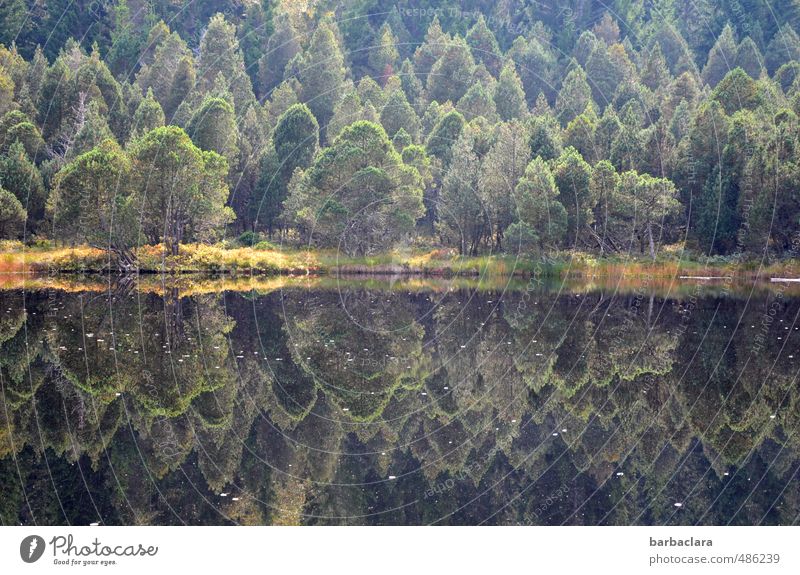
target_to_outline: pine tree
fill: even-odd
[[[519,35],[514,41],[507,54],[514,62],[523,85],[529,104],[533,104],[540,93],[544,94],[546,98],[550,100],[555,96],[554,89],[556,82],[554,72],[556,68],[556,59],[550,50],[546,48],[536,39],[532,37],[527,39]]]
[[[492,238],[494,251],[503,250],[503,239],[506,228],[515,220],[514,191],[528,164],[530,156],[527,131],[519,121],[500,125],[494,144],[483,159],[479,185],[479,192],[489,214],[490,228],[487,232]]]
[[[303,104],[296,104],[282,114],[275,128],[273,139],[273,147],[265,152],[261,162],[259,179],[256,190],[256,201],[253,206],[255,222],[257,226],[266,228],[271,238],[279,221],[279,217],[283,209],[283,204],[289,192],[290,180],[297,169],[302,170],[311,165],[319,145],[319,125],[308,107]]]
[[[514,252],[518,248],[523,250],[533,247],[541,251],[559,248],[564,240],[567,224],[567,212],[558,199],[559,193],[553,176],[546,162],[540,157],[536,157],[527,166],[514,191],[515,215],[517,220],[507,229],[507,250]]]
[[[335,24],[325,18],[315,30],[305,57],[300,76],[300,82],[302,86],[302,100],[307,104],[323,131],[332,117],[335,106],[341,96],[341,90],[345,77],[344,60],[336,35]]]
[[[153,95],[152,90],[148,89],[146,97],[142,99],[135,111],[132,122],[130,140],[133,140],[140,137],[151,130],[165,125],[165,115],[160,105],[155,99]]]
[[[431,132],[426,143],[426,151],[428,155],[439,159],[445,168],[448,166],[452,156],[452,147],[455,142],[460,136],[465,124],[464,118],[458,111],[452,111],[442,116]]]
[[[707,62],[703,70],[702,75],[704,81],[713,88],[717,85],[729,71],[735,67],[736,55],[736,42],[734,37],[733,30],[730,24],[726,24],[722,32],[709,53]]]
[[[620,30],[619,26],[609,12],[605,12],[600,21],[594,26],[593,31],[594,35],[608,46],[619,42],[620,34]]]
[[[525,93],[520,79],[516,72],[513,61],[509,61],[505,65],[502,70],[494,92],[494,101],[497,112],[501,120],[508,121],[515,119],[521,119],[525,117],[527,113],[527,107]]]
[[[211,19],[200,43],[200,54],[198,65],[197,83],[200,93],[204,94],[212,90],[219,76],[225,78],[226,86],[232,94],[234,99],[234,108],[237,114],[244,113],[248,105],[255,100],[250,79],[246,72],[244,60],[240,50],[234,26],[226,21],[225,17],[221,14],[216,14]]]
[[[284,79],[284,71],[288,63],[299,54],[301,49],[298,39],[298,34],[293,25],[290,16],[283,11],[279,11],[274,17],[274,23],[275,31],[269,38],[263,54],[258,60],[258,86],[257,90],[259,97],[268,96]]]
[[[196,146],[204,151],[213,151],[227,159],[229,168],[234,169],[238,167],[239,142],[239,133],[233,108],[230,102],[222,97],[207,95],[193,115],[187,127],[187,132]]]
[[[392,138],[401,129],[405,130],[415,142],[418,140],[420,131],[420,122],[418,117],[414,110],[408,102],[403,91],[398,89],[390,94],[386,104],[383,108],[380,115],[380,120],[389,137]]]
[[[450,245],[456,245],[461,255],[477,255],[479,246],[490,225],[488,215],[479,193],[480,162],[473,148],[474,140],[469,131],[465,129],[453,146],[452,161],[442,183],[438,204],[438,221],[435,228]]]
[[[6,156],[0,156],[0,184],[7,191],[13,194],[19,201],[26,212],[26,216],[30,219],[28,226],[28,233],[36,231],[44,216],[44,207],[47,192],[41,175],[39,171],[30,159],[21,143],[17,140],[10,147]]]
[[[735,65],[743,70],[752,78],[756,80],[759,79],[763,70],[763,59],[759,50],[755,43],[750,37],[746,37],[740,43],[737,49]]]
[[[781,27],[769,43],[766,53],[766,63],[769,74],[772,74],[783,64],[790,61],[800,61],[800,38],[793,28],[787,24]]]
[[[585,228],[593,223],[593,211],[595,200],[590,184],[592,169],[574,148],[567,148],[555,162],[554,167],[554,176],[559,193],[558,200],[565,208],[567,212],[567,229],[566,240],[569,244],[583,239],[587,232]]]
[[[560,123],[565,126],[584,110],[592,99],[591,90],[588,83],[586,74],[581,67],[576,65],[567,75],[565,78],[556,100],[555,112]]]
[[[472,85],[458,102],[456,108],[464,117],[467,123],[478,117],[482,117],[492,123],[496,121],[497,117],[494,101],[484,88],[479,82]]]
[[[660,45],[656,43],[644,55],[642,68],[640,74],[641,82],[651,90],[654,91],[661,87],[669,84],[672,78]]]
[[[475,62],[484,64],[493,76],[497,77],[502,67],[502,56],[496,39],[493,33],[488,27],[482,13],[478,18],[475,24],[471,27],[466,36],[466,41],[472,51],[472,55]]]
[[[372,77],[384,84],[389,77],[394,73],[397,68],[399,58],[399,54],[396,45],[397,41],[389,25],[384,23],[379,31],[377,39],[377,45],[370,50],[368,60]]]
[[[452,41],[451,37],[442,30],[438,17],[435,15],[427,30],[424,41],[416,50],[414,54],[414,67],[417,74],[423,84],[427,84],[430,72],[434,65],[444,53],[445,49]]]
[[[27,213],[15,195],[0,187],[0,239],[19,239],[22,235],[27,217]]]
[[[429,100],[458,102],[461,98],[473,84],[473,77],[475,70],[475,65],[469,48],[463,38],[457,37],[446,46],[441,56],[432,67],[427,82],[427,96]]]

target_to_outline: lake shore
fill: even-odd
[[[86,246],[72,247],[30,247],[19,245],[0,246],[0,273],[49,274],[105,274],[110,273],[252,275],[365,275],[447,277],[580,278],[590,280],[595,278],[624,277],[644,279],[673,278],[689,281],[721,282],[758,280],[767,282],[775,278],[793,279],[800,275],[800,261],[790,260],[761,264],[757,261],[716,258],[703,261],[683,257],[676,251],[652,260],[643,255],[610,257],[604,258],[580,252],[562,252],[548,256],[504,255],[460,256],[445,249],[396,251],[372,256],[352,257],[333,250],[303,250],[287,248],[227,247],[220,245],[187,244],[181,246],[177,256],[167,255],[162,246],[144,246],[134,250],[137,266],[124,269],[113,252]]]

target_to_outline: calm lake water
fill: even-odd
[[[102,524],[688,524],[798,524],[800,511],[800,384],[800,300],[781,288],[728,290],[698,286],[610,286],[521,284],[510,287],[423,280],[342,282],[331,279],[320,283],[280,282],[249,289],[224,284],[132,285],[74,284],[0,291],[0,518],[3,524],[73,525]]]

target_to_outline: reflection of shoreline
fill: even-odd
[[[749,507],[737,522],[781,523],[794,519],[798,503],[780,490],[795,478],[797,467],[795,361],[773,344],[747,358],[770,296],[757,300],[703,301],[700,293],[675,305],[654,305],[644,289],[616,298],[600,292],[584,295],[534,293],[524,314],[516,311],[523,292],[473,294],[454,290],[429,298],[405,292],[382,297],[354,281],[344,299],[335,290],[336,278],[296,281],[290,292],[176,299],[176,292],[149,297],[66,294],[51,303],[48,292],[4,292],[5,332],[0,334],[4,407],[1,411],[0,462],[9,477],[17,478],[16,459],[28,470],[24,489],[36,489],[38,477],[48,477],[38,449],[46,449],[56,480],[68,496],[83,491],[82,485],[67,482],[80,464],[102,507],[102,522],[169,524],[171,508],[180,510],[187,522],[313,522],[317,516],[354,517],[353,521],[426,522],[444,517],[455,523],[552,524],[608,523],[635,524],[693,521],[695,510],[710,511],[703,521],[725,524],[743,502]],[[795,316],[800,299],[786,297],[775,313],[771,343],[783,338],[793,349],[798,335],[786,321]],[[68,509],[70,522],[83,518],[78,510]],[[735,386],[728,384],[745,366],[750,365]],[[402,505],[415,515],[391,514]],[[674,517],[675,501],[687,503]],[[17,500],[25,520],[24,497]]]
[[[0,291],[25,289],[29,291],[50,290],[68,293],[83,292],[102,292],[131,289],[158,295],[177,290],[181,297],[228,292],[256,292],[263,295],[280,290],[328,290],[332,291],[363,290],[426,293],[440,293],[462,289],[492,292],[523,293],[530,290],[529,282],[520,277],[477,277],[459,276],[447,278],[418,275],[389,276],[380,274],[367,274],[304,276],[225,275],[195,274],[171,275],[149,274],[134,276],[26,273],[0,273]],[[695,277],[655,276],[646,274],[622,274],[588,277],[577,274],[563,279],[553,278],[537,281],[535,292],[581,293],[611,292],[621,295],[649,295],[671,299],[682,299],[699,294],[714,297],[746,297],[752,293],[780,293],[787,296],[800,296],[800,282],[771,282],[769,277],[755,278],[726,278],[726,282],[700,281]]]

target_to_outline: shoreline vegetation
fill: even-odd
[[[799,261],[790,259],[761,264],[757,261],[732,258],[688,258],[678,250],[667,251],[654,260],[646,256],[606,257],[571,251],[539,256],[508,255],[460,256],[454,250],[436,249],[404,249],[370,256],[350,257],[332,250],[305,250],[272,246],[266,248],[192,244],[181,245],[176,255],[171,255],[161,246],[143,246],[134,250],[136,266],[121,266],[113,252],[86,246],[72,247],[26,246],[18,242],[5,242],[0,247],[0,274],[61,274],[182,275],[186,274],[232,276],[262,275],[267,276],[314,276],[333,275],[398,276],[488,278],[538,278],[559,279],[636,278],[640,280],[672,278],[690,282],[771,281],[796,278]]]

